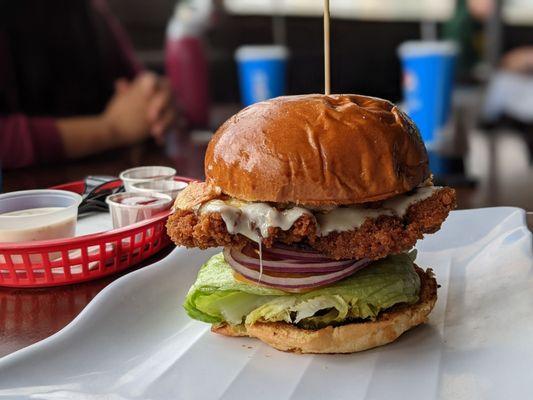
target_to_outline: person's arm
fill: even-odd
[[[93,116],[83,117],[78,117],[62,118],[57,120],[56,124],[63,143],[64,151],[67,158],[79,158],[98,153],[113,148],[118,147],[124,144],[113,132],[103,116]]]
[[[57,120],[57,124],[65,149],[65,153],[68,158],[77,158],[119,147],[137,143],[149,137],[151,131],[156,127],[158,122],[165,128],[167,121],[160,122],[161,118],[152,120],[146,111],[151,109],[152,103],[158,99],[157,85],[158,79],[154,74],[144,73],[132,83],[120,82],[117,86],[117,90],[102,114],[95,116],[66,118]],[[156,136],[157,131],[151,133]],[[159,107],[165,111],[165,107]]]
[[[502,58],[501,64],[501,68],[505,70],[510,72],[521,73],[533,73],[533,46],[523,46],[514,49],[506,53]]]
[[[52,161],[59,161],[65,158],[79,158],[107,150],[137,143],[149,137],[151,132],[157,138],[171,124],[175,123],[175,112],[169,104],[169,99],[158,87],[158,78],[153,74],[146,73],[140,75],[133,83],[119,83],[116,93],[109,102],[104,112],[99,115],[61,118],[31,118],[21,115],[13,115],[0,118],[0,159],[4,168],[15,168]]]
[[[124,145],[126,140],[122,137],[113,133],[111,126],[104,116],[77,117],[58,119],[43,117],[34,118],[19,114],[0,117],[0,159],[2,163],[2,167],[8,169],[17,168],[54,161],[60,161],[66,158],[78,158],[93,154]]]
[[[20,114],[15,114],[0,117],[0,160],[2,167],[7,169],[23,167],[39,163],[44,163],[63,159],[65,155],[62,139],[54,119],[52,118],[30,117]]]

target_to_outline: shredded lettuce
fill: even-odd
[[[390,256],[370,265],[350,276],[333,284],[303,294],[295,294],[238,281],[234,277],[232,269],[225,261],[222,254],[215,255],[201,267],[196,281],[189,291],[183,307],[192,318],[215,324],[225,322],[235,325],[243,323],[252,324],[258,321],[276,322],[283,321],[308,328],[316,328],[353,319],[375,319],[381,311],[399,303],[416,303],[420,287],[420,279],[414,268],[413,261],[417,253]]]

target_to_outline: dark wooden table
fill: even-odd
[[[43,339],[58,331],[71,321],[88,303],[101,290],[120,275],[114,276],[87,283],[55,288],[35,289],[16,289],[0,288],[0,357]],[[47,187],[79,179],[91,174],[117,175],[121,170],[140,165],[165,165],[174,166],[180,175],[203,178],[203,157],[207,142],[197,139],[187,142],[180,158],[174,159],[167,157],[162,149],[150,144],[113,152],[89,159],[51,166],[30,168],[4,172],[4,190],[8,191]],[[521,173],[515,172],[516,180],[497,180],[506,166],[501,164],[492,167],[487,175],[481,175],[477,186],[473,188],[458,188],[459,208],[466,208],[504,205],[514,205],[533,210],[533,180],[529,181],[531,170]],[[170,249],[159,254],[138,267],[146,266],[167,255]]]

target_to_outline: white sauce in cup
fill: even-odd
[[[0,242],[27,242],[75,237],[78,207],[82,199],[79,194],[61,190],[47,189],[5,193],[0,196]]]
[[[0,242],[21,242],[56,239],[75,236],[76,222],[76,216],[70,216],[62,220],[53,223],[40,226],[14,228],[8,230],[0,229]],[[0,217],[12,216],[13,217],[29,217],[54,213],[63,209],[63,207],[45,207],[22,210],[0,214]]]

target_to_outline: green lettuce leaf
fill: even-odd
[[[230,266],[225,262],[222,253],[214,256],[200,269],[197,280],[188,293],[184,306],[188,314],[193,318],[209,323],[252,324],[258,321],[283,321],[310,328],[317,328],[334,323],[340,323],[348,319],[375,319],[380,311],[399,303],[413,303],[417,301],[420,288],[419,276],[414,269],[413,260],[416,254],[404,254],[392,256],[374,263],[349,277],[330,285],[306,293],[298,294],[287,293],[280,290],[263,287],[235,280]]]

